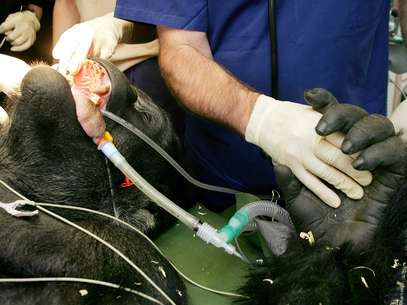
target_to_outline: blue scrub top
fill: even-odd
[[[341,101],[361,106],[370,112],[385,114],[386,107],[388,47],[388,22],[389,0],[276,0],[279,83],[279,99],[303,103],[303,93],[305,89],[319,87],[327,88]],[[214,59],[239,79],[264,94],[271,95],[270,44],[268,26],[268,0],[233,0],[229,1],[207,0],[117,0],[115,16],[124,19],[182,29],[206,32]],[[247,143],[237,135],[222,127],[193,115],[188,115],[186,123],[185,146],[187,154],[197,165],[200,178],[210,183],[214,183],[256,193],[270,193],[275,186],[275,181],[270,160],[255,146]],[[209,201],[213,201],[220,205],[219,198],[208,197]]]

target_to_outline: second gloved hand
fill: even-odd
[[[289,167],[297,178],[310,190],[324,202],[333,207],[337,207],[341,204],[339,196],[322,182],[320,178],[343,192],[350,198],[359,199],[363,196],[362,186],[368,185],[373,180],[369,171],[357,171],[352,166],[352,157],[341,152],[340,147],[343,137],[339,134],[331,134],[328,141],[315,133],[315,128],[322,115],[315,111],[311,107],[295,103],[278,101],[262,94],[257,100],[246,128],[245,137],[248,142],[258,145],[272,158],[273,162]],[[318,151],[318,157],[314,154]]]
[[[12,45],[11,50],[17,52],[24,51],[31,47],[34,43],[36,39],[36,33],[40,28],[40,23],[37,17],[32,11],[26,10],[26,11],[14,13],[9,15],[6,19],[0,26],[0,33],[5,35],[8,42]]]
[[[63,33],[55,46],[53,50],[53,57],[60,60],[58,68],[59,72],[66,74],[67,72],[74,74],[79,71],[82,63],[89,55],[106,59],[110,58],[113,54],[117,46],[123,35],[125,21],[114,18],[112,13],[108,14],[76,25],[75,25]]]

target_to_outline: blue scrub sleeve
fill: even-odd
[[[164,26],[173,28],[190,30],[195,31],[206,32],[208,28],[207,0],[170,0],[172,1],[164,0],[116,0],[115,17],[128,20],[150,24]]]

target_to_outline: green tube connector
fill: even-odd
[[[241,232],[244,227],[248,224],[249,220],[249,216],[247,212],[243,211],[237,211],[230,219],[228,223],[217,232],[222,235],[225,239],[227,243],[228,243],[235,239]]]

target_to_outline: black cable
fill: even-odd
[[[269,34],[271,46],[271,79],[272,97],[278,99],[278,60],[277,41],[276,18],[275,0],[268,0],[269,30]]]

